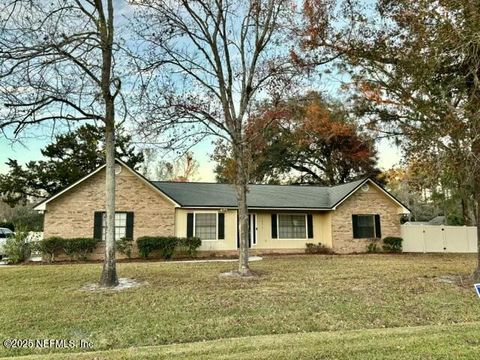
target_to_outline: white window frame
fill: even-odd
[[[361,216],[369,216],[373,218],[373,237],[360,237],[354,238],[354,240],[373,239],[377,238],[376,235],[376,223],[375,218],[376,214],[354,214],[352,215]],[[353,224],[352,222],[352,226],[353,228]],[[358,227],[358,224],[357,225]]]
[[[215,214],[216,216],[216,224],[215,229],[216,227],[215,234],[216,238],[214,239],[201,239],[201,241],[218,241],[221,239],[218,239],[218,227],[219,223],[218,218],[218,211],[195,211],[197,212],[193,212],[193,236],[196,237],[196,215],[199,214]]]
[[[277,218],[277,239],[280,240],[293,240],[297,241],[298,240],[307,240],[308,238],[308,220],[307,218],[308,214],[304,213],[278,213],[276,214]],[[280,229],[279,224],[280,222],[279,217],[282,215],[304,215],[305,223],[305,237],[303,238],[281,238],[280,235]]]
[[[106,212],[102,212],[102,237],[101,242],[105,242],[106,236]],[[128,211],[115,211],[115,218],[117,214],[125,214],[126,218],[125,219],[125,236],[127,232],[127,223]],[[116,241],[120,240],[121,239],[116,240],[116,229],[119,228],[123,228],[123,226],[117,226],[114,220],[114,236]]]

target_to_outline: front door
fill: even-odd
[[[249,248],[257,244],[257,218],[256,214],[251,213],[249,214],[248,215],[248,227],[249,225],[248,236]],[[240,246],[239,239],[239,233],[237,230],[237,248],[241,247]]]
[[[257,218],[256,214],[253,214],[253,213],[248,215],[249,219],[249,247],[255,246],[257,243]]]

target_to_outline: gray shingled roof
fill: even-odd
[[[349,183],[330,187],[318,186],[269,185],[249,185],[249,192],[247,195],[247,201],[249,208],[300,208],[323,209],[330,209],[349,194],[361,184],[366,179],[362,179]],[[171,198],[184,207],[236,207],[237,205],[234,187],[230,184],[183,182],[166,182],[152,181],[153,186],[154,185]]]

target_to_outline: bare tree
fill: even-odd
[[[248,181],[245,128],[248,115],[255,101],[263,97],[275,97],[288,91],[295,72],[290,61],[290,46],[292,38],[288,32],[294,13],[294,6],[290,1],[282,0],[208,0],[190,1],[136,0],[141,7],[135,25],[135,31],[146,43],[148,57],[143,65],[144,75],[142,98],[143,110],[142,128],[152,134],[171,133],[171,143],[187,140],[198,140],[210,135],[221,137],[231,144],[236,170],[235,186],[238,206],[240,249],[239,273],[245,276],[251,274],[248,261],[248,214],[247,201]]]
[[[115,211],[115,151],[114,127],[115,121],[115,102],[120,93],[121,81],[114,71],[115,63],[114,54],[117,49],[114,40],[114,9],[113,0],[14,0],[2,3],[0,10],[0,101],[4,106],[0,114],[0,128],[4,133],[11,128],[16,137],[28,126],[38,126],[43,123],[48,123],[53,127],[73,121],[102,121],[105,126],[106,166],[106,243],[105,260],[100,283],[105,286],[114,286],[118,284],[115,261],[114,217]]]
[[[182,182],[186,182],[195,181],[198,174],[199,162],[194,157],[193,153],[189,151],[174,160],[170,161],[159,159],[157,149],[148,148],[143,150],[145,159],[141,171],[142,175],[150,179],[155,180]]]

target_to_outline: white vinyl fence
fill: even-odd
[[[473,253],[477,252],[477,229],[473,226],[454,226],[432,225],[401,225],[401,236],[403,239],[403,252],[417,252],[426,253],[430,252],[455,253]]]

